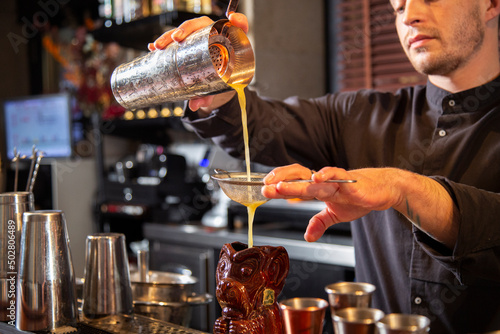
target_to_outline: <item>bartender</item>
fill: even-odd
[[[266,177],[263,192],[268,198],[288,198],[317,199],[325,202],[328,207],[311,218],[305,234],[306,241],[315,242],[330,225],[351,220],[356,259],[356,280],[373,283],[377,287],[372,306],[389,313],[411,313],[424,315],[431,319],[431,333],[480,333],[500,329],[500,137],[500,109],[499,0],[391,0],[395,15],[395,22],[402,46],[416,70],[428,76],[427,85],[404,88],[394,93],[384,93],[371,90],[330,94],[314,99],[291,98],[282,101],[261,97],[251,90],[246,90],[249,131],[251,140],[252,161],[278,167]],[[243,157],[240,110],[234,91],[191,100],[184,118],[204,138],[210,137],[234,157]],[[173,41],[180,41],[196,30],[213,22],[205,17],[186,22],[149,45],[150,50],[161,49]],[[247,18],[241,14],[231,14],[230,21],[247,32]],[[348,184],[324,183],[329,179],[356,179],[358,183]],[[257,142],[259,131],[273,132],[264,145]],[[312,184],[280,182],[286,179],[314,179]]]

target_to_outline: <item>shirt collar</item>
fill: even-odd
[[[493,80],[481,86],[457,93],[451,93],[434,85],[428,79],[427,83],[426,96],[428,102],[431,107],[440,110],[442,114],[469,112],[475,112],[490,108],[494,105],[500,105],[500,75]]]

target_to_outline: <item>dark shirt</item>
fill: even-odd
[[[261,98],[251,91],[246,91],[251,145],[251,160],[271,166],[285,165],[297,162],[316,170],[326,166],[334,166],[350,169],[369,167],[397,167],[431,177],[443,185],[451,195],[460,213],[459,237],[453,250],[448,249],[412,225],[403,215],[392,209],[372,213],[352,223],[353,242],[355,246],[356,280],[373,283],[377,288],[372,305],[388,313],[411,313],[425,315],[431,319],[431,333],[478,333],[500,329],[500,77],[486,85],[456,94],[451,94],[431,84],[402,89],[395,93],[384,93],[368,90],[347,93],[331,94],[315,99],[291,98],[283,101]],[[243,150],[240,109],[235,98],[205,119],[198,119],[196,113],[187,112],[185,121],[191,124],[201,137],[210,137],[233,156],[243,157]]]

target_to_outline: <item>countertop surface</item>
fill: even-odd
[[[288,252],[290,259],[301,260],[350,267],[355,267],[354,250],[351,237],[346,235],[325,234],[318,242],[308,243],[303,238],[303,231],[290,230],[286,228],[286,224],[281,223],[262,226],[254,226],[254,245],[260,245],[283,246]],[[230,231],[226,229],[218,229],[197,224],[168,224],[146,223],[144,227],[144,237],[150,240],[157,240],[162,242],[182,244],[219,249],[225,244],[237,241],[248,244],[248,235],[246,227],[240,230]]]

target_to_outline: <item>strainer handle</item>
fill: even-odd
[[[231,177],[230,173],[229,172],[219,168],[215,168],[214,171],[216,174],[223,175],[228,175],[226,176]]]
[[[238,6],[238,0],[230,0],[229,4],[227,8],[226,15],[227,18],[229,18],[230,14],[235,13]]]

